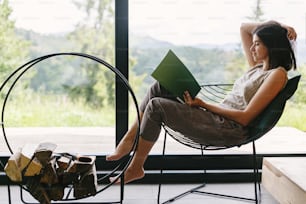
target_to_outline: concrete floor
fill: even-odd
[[[125,197],[123,203],[126,204],[157,204],[157,192],[158,188],[157,185],[146,185],[130,184],[125,186]],[[243,184],[209,184],[204,188],[208,191],[211,191],[221,193],[225,193],[253,198],[254,194],[253,184]],[[228,204],[251,203],[255,202],[233,200],[229,199],[222,199],[214,197],[208,196],[204,196],[192,194],[185,197],[173,203],[176,204],[201,204],[205,203],[210,204]],[[108,189],[100,193],[94,197],[90,197],[89,199],[78,200],[77,203],[100,202],[109,202],[118,201],[119,197],[119,186],[112,186]],[[164,201],[168,198],[184,191],[195,186],[194,184],[190,184],[172,185],[167,184],[162,187],[161,201]],[[279,204],[263,187],[261,197],[262,199],[261,204]],[[11,188],[12,196],[12,204],[21,204],[19,188],[15,186]],[[1,185],[0,190],[0,204],[8,204],[7,193],[7,187]],[[35,200],[25,192],[24,197],[25,201],[28,202],[35,203]]]

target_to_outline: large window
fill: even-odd
[[[299,36],[295,47],[300,72],[304,72],[306,59],[304,55],[305,49],[305,1],[256,1],[161,1],[137,1],[132,0],[128,2],[129,16],[129,34],[129,80],[137,96],[139,104],[153,79],[150,75],[168,50],[172,49],[190,69],[200,83],[225,82],[231,82],[247,68],[240,45],[239,28],[242,21],[261,21],[273,19],[295,26]],[[21,78],[13,89],[5,110],[5,125],[8,129],[7,133],[10,140],[14,138],[9,135],[16,135],[16,141],[24,141],[18,137],[24,134],[34,134],[33,138],[50,139],[49,134],[56,134],[60,138],[62,133],[68,135],[68,143],[74,147],[69,138],[78,128],[79,135],[91,135],[90,139],[97,138],[89,142],[86,137],[87,149],[103,154],[113,150],[115,142],[115,75],[104,68],[88,60],[75,57],[60,57],[47,60],[38,64]],[[85,2],[79,1],[75,3],[69,0],[58,2],[31,0],[26,4],[19,1],[10,1],[9,5],[12,10],[8,20],[15,23],[15,34],[18,39],[22,38],[24,42],[15,43],[16,50],[4,58],[11,70],[3,72],[2,81],[12,69],[17,67],[29,60],[50,53],[71,51],[88,53],[99,57],[114,65],[115,61],[115,33],[114,19],[115,1],[99,1],[88,7]],[[303,78],[298,92],[288,105],[284,114],[279,123],[279,128],[272,131],[271,135],[259,143],[270,144],[266,147],[262,146],[262,152],[294,152],[303,150],[295,147],[287,149],[281,148],[274,140],[282,137],[281,141],[286,142],[288,135],[294,135],[298,142],[304,139],[304,133],[303,114],[299,110],[304,110],[305,99],[302,92],[305,83]],[[130,103],[130,125],[135,117],[135,110],[131,100]],[[152,152],[157,154],[160,150],[161,139]],[[1,151],[6,151],[6,147],[2,141]],[[75,143],[84,144],[83,139],[78,141],[74,138]],[[23,142],[11,142],[17,147]],[[104,7],[99,7],[99,2],[103,2]],[[101,137],[107,140],[96,139]],[[186,149],[186,154],[191,151]],[[174,153],[177,148],[173,148]]]
[[[13,151],[28,143],[52,142],[58,145],[56,151],[65,152],[87,152],[99,154],[105,154],[113,150],[115,145],[116,119],[115,74],[106,67],[86,58],[67,55],[62,55],[43,60],[24,73],[14,86],[14,77],[2,91],[1,105],[4,99],[3,94],[12,86],[14,87],[10,93],[4,111],[4,122],[7,137]],[[13,0],[11,1],[0,1],[2,14],[7,14],[0,17],[2,28],[5,32],[0,33],[2,48],[7,46],[7,49],[0,49],[1,61],[1,83],[15,69],[30,60],[52,53],[69,52],[85,53],[102,59],[114,66],[115,62],[115,0],[101,1],[74,1],[68,0],[58,1],[30,0],[25,2]],[[0,152],[9,152],[1,135]]]
[[[186,1],[182,0],[170,1],[159,0],[153,1],[146,1],[130,0],[129,5],[129,19],[130,27],[129,31],[130,47],[130,79],[137,92],[139,102],[154,79],[150,75],[170,48],[174,51],[188,67],[200,83],[232,82],[248,68],[241,48],[239,30],[241,22],[276,20],[294,27],[298,34],[298,39],[295,45],[299,71],[303,73],[305,68],[306,59],[303,54],[306,48],[305,43],[305,1],[300,1],[275,0],[265,1],[229,1],[225,0],[209,1]],[[306,127],[300,124],[304,117],[300,110],[305,109],[305,101],[301,91],[305,85],[303,78],[295,98],[290,100],[277,128],[273,129],[267,136],[258,141],[258,150],[262,153],[290,153],[305,152],[300,144],[304,142],[306,137],[305,133]],[[169,148],[170,154],[195,153],[195,151],[179,146],[173,140]],[[232,149],[230,153],[249,153],[251,149],[247,146],[242,148]],[[160,147],[162,143],[162,136],[152,151],[152,155],[161,153]]]
[[[1,62],[1,82],[15,68],[31,59],[54,52],[81,52],[97,56],[114,65],[127,66],[125,55],[129,52],[129,81],[136,94],[139,104],[153,80],[150,75],[169,49],[173,50],[189,68],[200,83],[231,82],[247,68],[241,48],[239,33],[239,27],[242,21],[258,21],[274,19],[295,26],[299,36],[296,46],[299,71],[303,74],[305,67],[305,36],[306,6],[303,0],[236,1],[222,0],[213,1],[205,0],[156,0],[152,1],[142,0],[118,0],[80,1],[64,0],[58,1],[30,0],[26,2],[11,0],[9,4],[12,10],[6,9],[0,11],[11,12],[5,28],[0,28],[0,44],[7,49],[0,49]],[[126,102],[125,91],[115,92],[116,80],[114,74],[93,62],[82,58],[62,56],[50,59],[40,63],[30,70],[18,81],[9,98],[5,111],[5,124],[9,141],[14,149],[26,143],[37,143],[43,141],[50,141],[60,144],[58,151],[87,152],[105,155],[113,150],[126,128],[126,115],[129,114],[130,125],[136,117],[133,101]],[[267,136],[257,142],[257,146],[260,153],[288,155],[292,153],[305,153],[305,149],[300,145],[305,143],[304,113],[306,100],[302,91],[305,86],[303,77],[297,94],[291,99],[277,128],[272,130]],[[180,155],[191,154],[198,154],[199,152],[183,146],[171,140],[168,152],[175,155],[168,161],[174,162],[178,169],[183,168]],[[148,161],[148,170],[160,168],[160,157],[162,141],[162,136],[152,151]],[[251,147],[232,148],[229,153],[249,154]],[[0,153],[9,153],[1,136]],[[116,18],[120,23],[115,25],[115,6],[123,10],[118,12]],[[98,160],[104,168],[108,164],[103,160]],[[124,109],[126,104],[130,108],[128,112]],[[120,30],[120,35],[115,35],[116,30]],[[117,108],[118,103],[122,103],[123,107]],[[129,48],[125,39],[129,37]],[[0,1],[2,8],[5,1]],[[222,161],[226,158],[220,155]],[[121,71],[127,72],[127,68]]]

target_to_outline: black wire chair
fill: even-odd
[[[165,131],[162,155],[165,156],[166,143],[167,135],[171,136],[171,138],[184,145],[192,148],[201,150],[201,156],[205,156],[203,151],[210,150],[221,150],[236,147],[250,143],[252,143],[252,149],[254,184],[254,198],[243,197],[209,192],[200,190],[207,184],[205,183],[180,194],[161,203],[164,204],[173,202],[185,196],[193,193],[197,194],[215,196],[223,198],[237,199],[244,201],[252,201],[258,204],[261,200],[261,192],[259,178],[259,169],[256,158],[256,150],[255,141],[263,136],[275,126],[282,114],[287,101],[296,91],[301,76],[298,75],[288,80],[286,86],[267,107],[252,123],[249,127],[250,133],[249,137],[245,141],[240,144],[229,146],[224,146],[218,147],[197,143],[186,137],[182,134],[164,125],[163,127]],[[226,94],[231,88],[232,84],[213,84],[209,85],[203,85],[201,91],[201,95],[203,99],[218,103],[223,99]],[[157,202],[160,203],[161,189],[163,170],[162,168],[160,171],[160,180],[158,190],[158,195]],[[206,173],[205,169],[203,173]]]
[[[122,203],[124,196],[124,173],[132,159],[134,155],[138,141],[139,137],[140,125],[140,119],[138,106],[135,94],[134,93],[126,78],[124,76],[119,70],[103,60],[94,56],[82,53],[68,52],[70,53],[56,53],[43,56],[39,57],[28,62],[13,71],[2,84],[0,88],[0,92],[4,98],[2,106],[1,121],[2,130],[5,141],[10,153],[14,154],[13,150],[10,145],[6,134],[5,127],[4,116],[6,104],[9,102],[9,97],[13,89],[20,78],[29,70],[39,63],[48,59],[61,56],[72,56],[79,57],[91,60],[96,63],[105,67],[112,71],[128,91],[131,96],[135,106],[137,114],[138,123],[138,127],[135,138],[134,143],[129,155],[115,164],[115,166],[112,171],[106,173],[98,178],[98,184],[107,183],[97,189],[96,195],[107,189],[115,183],[120,179],[120,197],[119,201],[105,202],[93,202],[83,201],[80,203]],[[62,203],[75,203],[79,200],[85,199],[89,197],[78,198],[72,197],[71,192],[73,187],[68,186],[68,191],[65,191],[65,194],[62,200],[56,202],[57,204]],[[31,203],[24,200],[23,191],[29,191],[26,186],[22,183],[17,183],[20,187],[20,196],[23,203]],[[8,191],[9,203],[11,203],[11,192],[8,184]],[[116,176],[116,179],[109,183],[109,178],[115,176]],[[4,91],[6,87],[8,87],[6,91]],[[11,81],[11,84],[7,83]]]

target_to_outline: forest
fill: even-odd
[[[39,63],[25,73],[14,86],[5,108],[4,118],[7,125],[16,127],[35,126],[113,126],[115,121],[114,106],[115,97],[114,92],[115,87],[114,74],[96,63],[75,57],[58,57]],[[27,30],[16,28],[13,21],[9,18],[12,11],[8,5],[8,1],[4,0],[0,5],[0,45],[0,78],[2,82],[17,68],[28,61],[47,54],[58,52],[79,52],[94,55],[114,65],[114,12],[110,1],[96,1],[91,4],[83,2],[76,5],[87,14],[83,21],[78,24],[73,32],[59,35],[43,35]],[[154,81],[150,75],[154,69],[169,49],[173,50],[187,66],[200,83],[230,83],[248,68],[244,59],[240,44],[212,45],[186,46],[180,46],[165,42],[145,36],[130,35],[129,50],[130,59],[129,70],[129,82],[136,93],[138,102],[140,102],[147,87]],[[301,90],[306,86],[303,77],[297,93],[289,102],[279,125],[292,126],[306,131],[305,117],[306,98]],[[298,50],[299,70],[303,75],[305,68],[306,58],[302,56],[306,51],[305,45]],[[6,92],[12,84],[11,82],[1,89],[1,98],[4,102]],[[98,13],[90,24],[87,18],[91,17],[92,12]],[[102,9],[97,12],[97,7]]]

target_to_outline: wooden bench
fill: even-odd
[[[262,184],[269,193],[281,204],[306,204],[306,157],[289,157],[287,158],[281,157],[279,158],[264,158],[263,162],[262,173]]]

